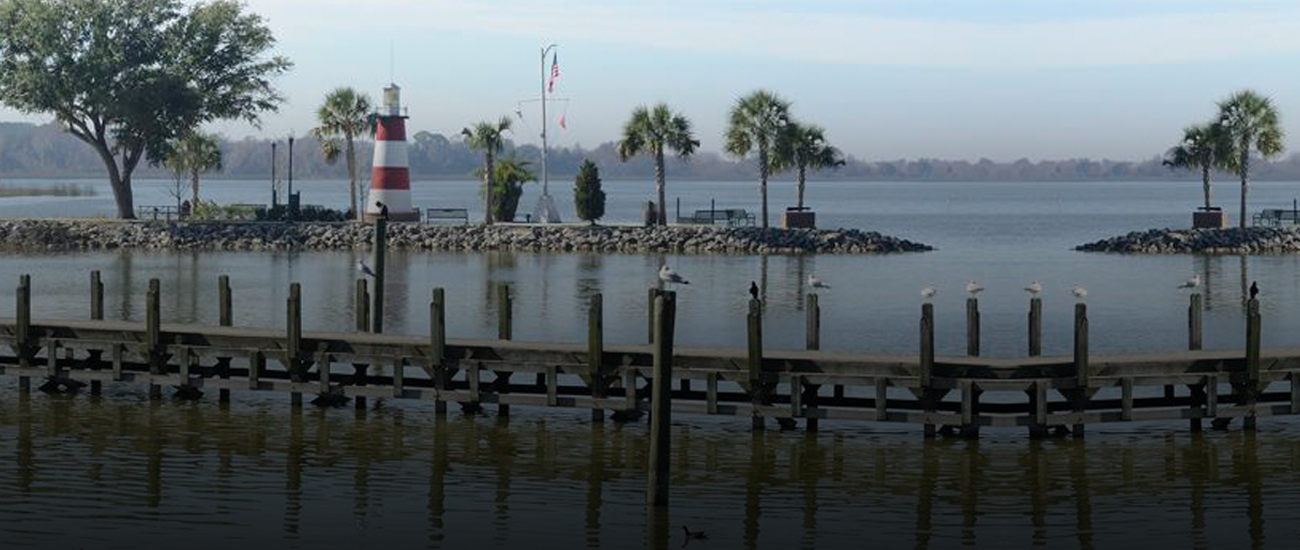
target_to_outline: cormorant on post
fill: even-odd
[[[1259,293],[1259,289],[1256,282],[1252,280],[1252,283],[1249,289],[1249,296],[1251,300],[1255,300]]]
[[[380,201],[376,201],[376,205],[380,210],[379,217],[385,220],[389,219],[389,213],[387,205]]]
[[[751,285],[749,288],[749,292],[753,300],[759,300],[760,295],[758,286],[755,281],[751,281]]]

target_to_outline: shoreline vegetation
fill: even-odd
[[[1076,246],[1075,250],[1085,252],[1131,253],[1136,254],[1195,254],[1218,255],[1267,254],[1289,254],[1300,253],[1300,227],[1248,227],[1242,228],[1208,229],[1154,229],[1133,232]]]
[[[73,184],[62,184],[46,186],[14,185],[0,183],[0,198],[6,198],[40,196],[73,197],[96,196],[97,192],[92,186]]]
[[[389,223],[388,232],[389,248],[422,251],[506,251],[631,253],[838,254],[868,254],[930,251],[930,245],[856,229],[767,229],[751,227],[671,226],[664,227],[564,225],[548,226],[507,224],[451,226],[415,223]],[[124,249],[177,250],[370,250],[374,228],[371,224],[339,223],[227,222],[153,222],[102,220],[8,219],[0,222],[0,250],[8,252],[49,252]]]

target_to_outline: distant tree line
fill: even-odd
[[[1124,161],[1077,159],[1003,162],[932,159],[866,161],[849,156],[839,170],[818,172],[818,180],[904,181],[997,181],[1186,180],[1199,179],[1199,175],[1164,166],[1159,155],[1140,161]],[[103,164],[97,154],[55,124],[0,123],[0,177],[103,177]],[[483,163],[483,154],[466,146],[461,136],[419,131],[410,136],[410,166],[414,179],[471,179]],[[585,158],[600,166],[601,176],[605,180],[653,179],[654,159],[639,155],[621,163],[616,142],[611,141],[590,149],[580,147],[552,148],[548,162],[552,179],[573,178]],[[755,161],[734,161],[715,152],[697,152],[687,161],[667,158],[675,180],[754,180]],[[224,168],[218,178],[270,178],[270,139],[246,138],[220,141]],[[347,179],[346,163],[327,164],[314,137],[303,135],[295,139],[295,179]],[[1251,178],[1257,181],[1300,181],[1300,152],[1279,160],[1251,163]],[[532,144],[518,145],[506,138],[503,155],[540,165],[540,149]],[[373,144],[365,140],[356,144],[361,175],[369,172]],[[141,166],[136,173],[142,177],[167,178],[170,173],[163,167]],[[279,149],[281,178],[286,164],[286,146],[282,138]],[[794,173],[783,173],[778,179],[793,180]],[[1232,173],[1221,172],[1219,178],[1232,178]]]

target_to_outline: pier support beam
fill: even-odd
[[[1244,402],[1248,409],[1247,415],[1243,420],[1243,430],[1254,431],[1257,426],[1257,404],[1259,393],[1261,389],[1260,373],[1261,363],[1261,322],[1258,299],[1252,298],[1247,304],[1246,357],[1246,379],[1243,390]]]
[[[233,326],[233,305],[229,275],[220,275],[218,281],[218,299],[219,325],[226,327]],[[221,358],[219,366],[220,378],[228,381],[231,358]],[[222,387],[219,391],[219,402],[227,404],[230,400],[230,390]]]
[[[384,299],[386,264],[387,220],[383,218],[376,218],[374,225],[374,239],[372,249],[372,266],[375,281],[373,295],[373,303],[369,317],[371,332],[378,333],[383,333]]]
[[[935,392],[931,387],[931,381],[934,362],[934,329],[933,304],[928,302],[922,305],[922,313],[920,323],[920,340],[919,362],[920,396],[925,417],[923,427],[925,438],[934,437],[936,433],[936,427],[932,419],[936,409],[935,404],[936,399]]]
[[[31,314],[31,282],[30,275],[22,274],[16,292],[16,326],[15,331],[16,351],[19,358],[19,366],[23,368],[30,367],[30,360],[33,354],[32,345]],[[20,394],[30,394],[30,376],[19,376],[19,388]]]
[[[512,339],[512,319],[513,311],[509,285],[505,283],[500,283],[497,288],[498,320],[498,339],[507,341]],[[494,382],[498,395],[509,394],[510,373],[494,372],[496,378]],[[498,404],[498,416],[509,416],[511,407],[507,404]]]
[[[980,316],[978,299],[974,297],[969,297],[966,302],[967,348],[967,356],[980,357]]]
[[[90,316],[91,320],[103,320],[104,316],[103,309],[104,300],[103,295],[103,284],[101,278],[101,272],[98,270],[92,270],[90,277],[90,295],[91,299],[90,310]],[[102,394],[102,382],[98,379],[90,381],[90,393],[93,397]],[[102,355],[102,351],[89,351],[91,359],[96,365],[96,369],[101,363]]]
[[[151,278],[148,283],[148,289],[146,297],[146,346],[149,351],[149,370],[151,375],[158,375],[163,374],[163,368],[165,364],[165,352],[161,341],[160,320],[160,281],[156,278]],[[151,382],[149,386],[149,397],[156,400],[161,398],[161,385]]]
[[[603,296],[599,293],[591,294],[588,310],[588,361],[590,383],[593,398],[599,403],[605,396],[608,383],[605,371],[603,357]],[[604,409],[597,406],[592,408],[591,417],[593,422],[604,422]]]
[[[762,369],[763,355],[762,314],[762,302],[757,299],[750,299],[749,304],[749,311],[747,317],[748,360],[747,364],[749,388],[749,392],[754,409],[752,417],[752,430],[764,430],[764,417],[758,412],[759,408],[767,402],[766,396],[765,377]]]
[[[1042,300],[1036,296],[1030,299],[1030,307],[1028,315],[1028,356],[1033,357],[1041,356]]]
[[[1074,393],[1074,412],[1078,417],[1072,428],[1071,432],[1074,437],[1084,437],[1085,426],[1081,418],[1086,411],[1086,405],[1091,393],[1089,387],[1088,338],[1089,326],[1087,316],[1087,306],[1083,303],[1076,303],[1075,308],[1074,331],[1074,364],[1076,372],[1077,387]]]
[[[656,298],[655,311],[656,324],[653,363],[653,377],[651,415],[650,467],[648,472],[647,495],[647,505],[655,507],[667,507],[669,500],[671,445],[671,380],[672,376],[675,311],[675,292],[664,292]]]
[[[1189,298],[1188,317],[1188,349],[1194,351],[1202,349],[1202,295],[1193,291]],[[1189,429],[1193,432],[1200,432],[1202,428],[1202,420],[1198,418],[1189,418]],[[1193,408],[1197,407],[1200,395],[1195,389],[1191,389],[1191,404]],[[1165,398],[1171,400],[1175,397],[1173,385],[1166,385],[1165,390]]]
[[[806,341],[806,350],[820,350],[820,313],[819,298],[816,293],[808,293],[807,298]],[[803,399],[805,407],[813,414],[805,419],[807,432],[815,433],[819,430],[819,419],[815,416],[816,412],[819,386],[811,384],[806,384],[806,389],[793,387],[792,383],[791,395],[793,401],[795,393],[801,391],[805,393]]]
[[[287,359],[285,367],[289,371],[290,381],[296,384],[302,382],[302,373],[304,362],[301,357],[302,351],[302,334],[301,289],[300,283],[295,282],[290,285],[287,303],[287,338],[286,351]],[[295,408],[300,408],[302,404],[302,394],[298,391],[291,391],[291,405]]]
[[[368,288],[368,282],[364,277],[356,280],[354,313],[356,332],[369,332],[371,328],[370,303],[371,297]],[[353,363],[353,378],[354,384],[359,386],[365,384],[368,364],[359,364]],[[365,396],[354,396],[354,407],[358,410],[365,410],[367,405]]]
[[[430,366],[429,373],[433,378],[435,388],[439,393],[449,391],[451,374],[446,358],[445,290],[439,287],[432,290],[430,305]],[[435,401],[435,412],[440,415],[446,414],[447,402],[439,396]]]

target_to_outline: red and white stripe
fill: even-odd
[[[381,209],[377,203],[381,202],[387,206],[389,219],[400,221],[418,221],[420,215],[412,207],[410,191],[410,180],[408,150],[405,134],[405,117],[398,115],[380,116],[377,119],[370,189],[364,210],[366,220],[379,216]]]

